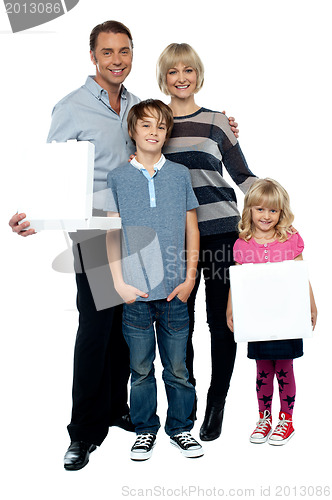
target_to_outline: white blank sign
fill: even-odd
[[[74,231],[78,229],[105,229],[122,227],[120,218],[103,217],[92,217],[93,203],[94,162],[94,145],[87,141],[78,141],[74,140],[61,143],[45,143],[32,145],[25,153],[22,172],[20,179],[21,192],[19,196],[19,209],[26,213],[31,227],[38,231],[45,229]]]
[[[278,340],[311,337],[312,333],[309,286],[307,267],[305,261],[286,261],[278,263],[247,264],[232,266],[230,270],[231,295],[233,312],[234,334],[235,342]]]

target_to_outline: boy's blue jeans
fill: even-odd
[[[157,408],[157,390],[154,372],[154,363],[157,339],[160,356],[163,367],[163,376],[168,402],[168,408],[165,429],[167,435],[172,436],[183,431],[191,431],[194,422],[189,418],[193,408],[195,395],[195,390],[193,386],[188,380],[188,373],[185,362],[189,326],[188,305],[176,297],[168,303],[165,299],[146,302],[138,301],[132,304],[124,304],[123,315],[123,333],[130,351],[131,386],[130,403],[130,414],[137,434],[148,432],[156,434],[161,425],[156,412]],[[154,328],[154,322],[156,327],[156,336]]]

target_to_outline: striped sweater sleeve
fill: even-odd
[[[251,171],[248,166],[245,158],[238,142],[230,127],[228,119],[223,113],[215,113],[215,126],[213,129],[213,138],[218,145],[222,158],[223,163],[231,177],[238,187],[245,193],[246,193],[250,186],[255,181],[256,177]]]

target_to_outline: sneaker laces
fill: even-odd
[[[256,422],[256,426],[257,426],[253,434],[256,433],[260,433],[263,431],[265,431],[266,426],[270,426],[271,428],[272,423],[271,419],[271,415],[272,414],[268,413],[265,415],[264,413],[264,417],[258,420],[260,421]]]
[[[195,446],[199,446],[199,444],[192,436],[189,432],[184,432],[180,433],[175,436],[180,442],[183,447]]]
[[[148,433],[143,433],[145,434],[141,434],[137,435],[137,438],[134,445],[134,448],[147,448],[150,446],[151,442],[154,438],[154,434]]]
[[[291,420],[286,420],[285,415],[278,423],[273,433],[274,435],[278,435],[283,436],[283,435],[287,430],[289,424],[291,424]]]

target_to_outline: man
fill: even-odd
[[[88,239],[82,240],[83,235],[79,232],[71,235],[76,244],[74,249],[77,290],[77,304],[79,312],[79,324],[74,353],[73,403],[71,422],[68,427],[71,443],[64,458],[64,465],[66,470],[79,470],[88,463],[90,453],[104,441],[110,425],[117,425],[128,430],[134,430],[130,420],[127,402],[127,386],[129,375],[129,355],[127,346],[122,335],[121,320],[122,306],[96,308],[93,291],[89,285],[89,276],[93,281],[93,271],[107,262],[105,233],[101,231],[89,231]],[[140,100],[121,85],[130,72],[132,64],[133,48],[132,36],[128,28],[116,21],[108,21],[95,27],[90,34],[90,55],[96,70],[95,78],[89,76],[83,86],[62,99],[54,108],[48,141],[62,142],[72,139],[91,141],[95,146],[94,197],[94,215],[107,215],[102,210],[107,173],[112,169],[126,162],[133,151],[133,147],[127,131],[127,116],[129,109]],[[111,274],[105,275],[103,267],[103,283],[98,283],[99,295],[114,296]],[[18,214],[9,221],[13,230],[26,236],[34,233],[33,228],[21,233],[30,223],[25,222],[18,226],[23,214]]]
[[[74,354],[73,401],[72,417],[68,429],[71,442],[64,459],[65,470],[79,470],[88,463],[90,453],[100,446],[108,432],[109,426],[114,425],[133,431],[127,403],[127,386],[129,375],[129,352],[122,335],[121,322],[122,306],[111,307],[107,300],[115,294],[108,264],[105,239],[106,233],[99,231],[82,232],[71,234],[75,244],[73,248],[77,287],[77,305],[79,312],[79,323]],[[48,140],[62,142],[72,139],[91,141],[95,146],[94,193],[94,215],[107,215],[102,210],[104,206],[107,173],[125,162],[134,151],[127,129],[127,117],[129,109],[140,100],[124,88],[123,83],[130,72],[132,64],[133,44],[131,33],[127,27],[116,21],[108,21],[95,27],[90,34],[90,56],[96,70],[95,77],[89,76],[83,86],[63,98],[54,108]],[[33,228],[26,230],[29,225],[28,221],[21,223],[26,214],[15,214],[9,223],[15,233],[28,237],[35,232]],[[105,297],[105,303],[99,305],[96,295],[100,301]],[[98,274],[98,268],[104,272]]]

